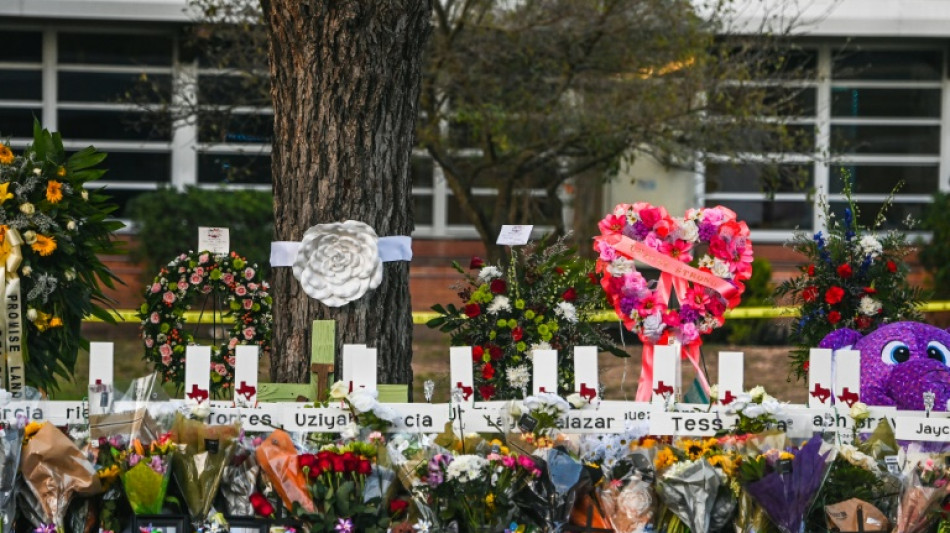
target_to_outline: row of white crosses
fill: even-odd
[[[606,420],[606,432],[622,431],[626,421],[649,419],[651,432],[658,434],[710,435],[732,420],[724,409],[744,390],[743,375],[744,357],[741,352],[721,352],[719,356],[719,408],[696,410],[695,406],[681,405],[687,412],[669,411],[669,399],[678,397],[681,387],[679,345],[656,346],[654,365],[654,401],[650,404],[602,400],[598,377],[598,348],[590,346],[574,348],[575,391],[588,401],[589,406],[569,413],[572,432],[588,419]],[[846,409],[860,398],[860,357],[856,351],[815,349],[811,353],[809,371],[809,401],[807,406],[787,406],[787,420],[794,420],[800,434],[832,428],[843,433],[850,432]],[[492,418],[493,409],[501,409],[500,402],[475,403],[475,387],[471,347],[453,347],[450,351],[450,386],[454,396],[451,404],[390,404],[408,422],[394,429],[423,431],[419,424],[419,417],[429,417],[427,427],[440,431],[444,423],[462,415],[466,431],[492,431],[492,426],[485,421]],[[258,355],[256,346],[238,346],[236,355],[234,396],[230,406],[213,406],[222,412],[241,408],[244,412],[271,412],[271,425],[281,425],[297,431],[326,431],[327,421],[346,413],[339,405],[328,408],[307,408],[300,405],[258,403],[256,398]],[[950,441],[950,422],[945,413],[896,413],[893,408],[872,408],[872,417],[888,417],[895,426],[898,438],[909,440],[933,440]],[[377,350],[361,345],[344,345],[342,379],[349,390],[376,388]],[[185,400],[208,400],[211,348],[191,345],[186,353]],[[92,391],[113,384],[113,351],[111,343],[90,343],[90,402],[98,401]],[[557,391],[557,351],[539,350],[532,353],[533,373],[533,394]],[[70,412],[72,402],[49,402],[52,413]],[[245,415],[240,416],[247,429],[256,430],[249,427]],[[813,422],[824,417],[832,422]],[[415,427],[409,427],[415,416]]]

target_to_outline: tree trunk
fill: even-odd
[[[274,136],[272,158],[276,240],[299,241],[308,227],[320,223],[359,220],[373,227],[380,236],[410,235],[413,229],[410,168],[424,47],[430,31],[430,3],[426,0],[334,0],[330,1],[260,0],[270,38],[271,93],[274,112]],[[311,323],[315,318],[336,320],[336,366],[340,368],[340,347],[344,344],[366,344],[379,350],[379,383],[412,383],[411,355],[412,323],[407,262],[387,262],[381,286],[361,299],[339,308],[330,308],[306,296],[288,267],[274,270],[274,348],[271,363],[272,379],[281,382],[300,382],[308,380]]]

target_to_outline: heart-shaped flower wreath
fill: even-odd
[[[627,328],[639,334],[646,342],[661,343],[672,337],[686,346],[724,323],[724,311],[738,304],[738,296],[745,290],[742,282],[751,278],[752,247],[746,222],[738,221],[735,212],[721,206],[689,210],[683,218],[670,216],[666,209],[642,202],[633,204],[620,204],[598,224],[602,235],[595,239],[595,250],[599,252],[596,268],[609,301]],[[660,279],[653,285],[636,269],[634,258],[662,271]],[[670,288],[676,290],[679,308],[669,307]],[[699,257],[694,256],[698,245],[708,245],[705,253]]]

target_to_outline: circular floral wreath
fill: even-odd
[[[214,255],[209,252],[190,252],[178,256],[162,269],[145,291],[145,300],[138,313],[142,326],[142,337],[145,348],[145,359],[154,364],[155,370],[161,373],[164,381],[183,386],[185,371],[185,347],[194,343],[194,336],[185,329],[184,313],[190,309],[190,302],[197,296],[222,295],[226,306],[224,316],[234,318],[227,343],[212,351],[211,371],[211,393],[221,396],[233,383],[234,353],[236,345],[259,344],[262,354],[269,349],[272,331],[272,298],[256,264],[249,265],[245,259],[233,252],[228,255]]]
[[[633,260],[623,255],[610,242],[612,236],[622,235],[647,247],[727,282],[740,294],[745,289],[742,282],[751,278],[753,253],[747,224],[737,220],[736,213],[722,206],[687,210],[685,217],[672,217],[664,208],[642,202],[631,204],[620,204],[599,223],[601,238],[596,239],[595,250],[600,254],[595,268],[602,276],[601,283],[611,304],[627,328],[653,343],[663,343],[672,337],[686,346],[724,323],[724,311],[738,301],[729,302],[720,292],[697,283],[689,284],[678,309],[668,308],[668,301],[661,301],[655,282],[648,282],[636,268]],[[702,257],[694,257],[696,246],[708,245]]]

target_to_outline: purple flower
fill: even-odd
[[[132,453],[134,454],[130,454],[129,459],[129,467],[134,467],[142,458],[142,456]]]
[[[163,461],[161,456],[152,456],[149,465],[154,471],[161,474],[165,474],[165,465]]]
[[[624,296],[620,301],[620,306],[621,312],[625,315],[629,316],[631,312],[639,307],[640,303],[640,299],[635,296],[629,295],[631,296]]]
[[[702,222],[699,226],[698,231],[698,236],[701,241],[708,242],[716,233],[716,226],[710,223],[706,222]]]
[[[54,524],[43,524],[38,527],[34,529],[34,533],[56,533],[56,528]]]
[[[679,309],[679,313],[681,322],[688,322],[695,323],[699,319],[700,315],[699,311],[695,308],[691,306],[685,305]]]
[[[354,527],[351,518],[339,518],[334,528],[336,532],[341,533],[354,533]]]

